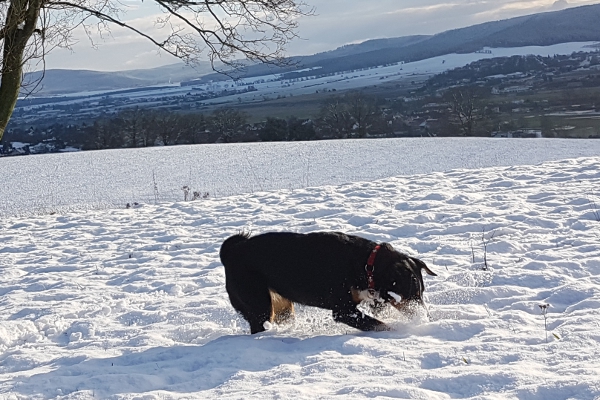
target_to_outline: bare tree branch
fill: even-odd
[[[75,43],[73,31],[82,27],[95,48],[96,43],[93,37],[97,35],[101,38],[111,33],[111,27],[123,28],[147,40],[159,49],[190,64],[195,63],[204,50],[214,70],[232,76],[232,70],[242,67],[244,59],[262,63],[285,64],[283,56],[287,43],[298,36],[296,32],[298,17],[314,14],[302,0],[151,0],[151,4],[157,4],[163,13],[155,20],[155,30],[136,27],[134,22],[122,18],[127,6],[115,0],[0,0],[0,135],[1,139],[17,99],[24,67],[33,61],[45,68],[44,56],[55,47],[70,48]],[[41,79],[33,83],[33,90],[38,87]],[[218,60],[224,67],[216,66]]]
[[[113,23],[118,26],[128,29],[145,38],[149,40],[158,47],[170,54],[176,57],[181,58],[175,52],[171,52],[168,48],[165,47],[165,42],[159,42],[154,39],[149,35],[135,28],[130,25],[119,20],[111,16],[100,11],[89,8],[82,5],[68,2],[59,1],[57,2],[52,2],[52,6],[59,6],[68,7],[81,10],[87,12],[91,15],[101,20]]]

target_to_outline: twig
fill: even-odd
[[[487,261],[487,247],[489,243],[493,240],[495,234],[495,230],[486,241],[485,238],[485,226],[482,230],[482,242],[484,249],[484,266],[482,269],[486,272],[489,268]]]
[[[544,318],[545,332],[545,337],[546,343],[548,342],[548,338],[547,321],[547,310],[550,306],[550,304],[546,303],[547,304],[543,304],[539,305],[542,314]]]
[[[155,175],[155,171],[153,169],[153,185],[155,201],[155,204],[158,204],[158,199],[159,195],[158,188]]]
[[[487,305],[488,304],[484,304],[484,306],[490,318],[491,317],[492,317],[491,311],[489,309]]]

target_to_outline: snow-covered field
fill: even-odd
[[[102,151],[0,158],[0,169],[3,173],[3,180],[0,186],[0,217],[20,215],[42,214],[92,208],[123,207],[128,203],[153,203],[167,201],[180,201],[184,199],[183,185],[214,198],[238,194],[281,189],[290,189],[364,181],[393,176],[421,174],[461,168],[476,168],[539,163],[548,160],[600,155],[600,140],[572,140],[538,139],[516,140],[481,138],[415,138],[411,139],[348,140],[276,143],[226,144],[144,148],[133,151],[123,149]]]
[[[319,77],[319,69],[314,69],[315,75],[302,80],[294,79],[283,79],[281,74],[275,74],[241,79],[235,82],[230,80],[194,85],[193,87],[173,85],[169,87],[161,86],[155,90],[146,90],[138,92],[100,92],[94,93],[86,92],[69,94],[69,97],[85,96],[83,98],[54,103],[64,105],[79,103],[83,101],[97,101],[105,97],[137,99],[147,101],[168,96],[184,96],[190,93],[209,92],[219,93],[225,90],[240,89],[252,85],[255,91],[204,100],[203,104],[219,104],[257,102],[262,101],[266,98],[286,97],[292,95],[300,95],[324,91],[358,89],[401,79],[418,80],[456,68],[465,66],[475,61],[497,57],[505,57],[517,55],[567,55],[577,51],[589,52],[595,50],[596,42],[571,42],[545,46],[529,46],[509,48],[486,48],[486,52],[477,52],[462,54],[448,54],[418,61],[377,67],[361,70],[340,72],[330,76]],[[34,110],[38,106],[27,106],[24,110]]]
[[[574,52],[589,52],[595,50],[596,42],[572,42],[545,46],[529,46],[510,48],[486,48],[486,52],[477,52],[462,54],[453,53],[413,62],[404,63],[388,66],[380,66],[364,70],[348,71],[325,77],[316,76],[304,81],[290,80],[267,81],[263,83],[255,83],[257,78],[249,78],[241,81],[253,84],[257,91],[243,94],[217,98],[204,101],[205,104],[218,103],[232,103],[240,101],[245,102],[262,100],[265,96],[272,97],[307,94],[325,90],[341,90],[358,89],[387,82],[396,81],[400,79],[415,80],[421,79],[456,68],[465,66],[478,60],[519,55],[537,55],[542,56],[557,55],[568,55]],[[218,86],[233,85],[233,81],[220,82]],[[199,86],[207,90],[209,85]],[[315,73],[319,75],[319,70],[315,68]]]
[[[153,168],[160,189],[168,175],[177,187],[180,177],[202,171],[188,162],[201,159],[201,146],[190,147],[189,158],[167,159],[185,148],[87,153],[0,159],[5,181],[0,191],[6,214],[0,224],[0,399],[313,399],[317,398],[508,399],[600,399],[600,153],[594,141],[499,140],[495,141],[354,141],[355,152],[341,142],[323,153],[311,143],[288,144],[312,155],[308,163],[285,146],[240,146],[238,170],[248,164],[256,166],[244,178],[255,183],[251,194],[232,168],[212,167],[213,184],[238,193],[190,202],[143,204],[127,209],[60,211],[55,214],[9,216],[10,207],[20,208],[19,189],[53,185],[54,206],[71,189],[73,205],[79,201],[78,189],[96,202],[104,194],[131,184],[134,192],[151,182]],[[230,306],[224,288],[224,272],[217,256],[221,241],[244,228],[256,233],[274,230],[309,231],[338,230],[393,244],[397,249],[423,259],[439,276],[425,278],[431,318],[402,319],[391,309],[384,317],[394,328],[392,332],[362,333],[334,322],[327,311],[301,307],[294,323],[253,336]],[[297,175],[271,175],[261,175],[276,168],[281,171],[298,168]],[[214,153],[226,161],[226,146],[212,146]],[[10,176],[17,170],[22,187]],[[5,196],[15,196],[19,201],[6,203]],[[541,307],[547,304],[546,327]],[[91,195],[86,185],[97,185]],[[335,163],[353,168],[346,172]],[[47,171],[43,180],[34,174]]]
[[[218,91],[240,85],[252,85],[257,91],[205,100],[204,104],[220,104],[261,101],[265,98],[287,97],[312,93],[316,91],[347,90],[358,89],[402,79],[409,80],[420,80],[455,68],[462,67],[479,60],[497,57],[508,57],[516,55],[536,55],[545,56],[558,54],[565,55],[580,51],[589,52],[594,50],[596,42],[572,42],[545,46],[529,46],[510,48],[486,48],[487,52],[477,52],[462,54],[453,53],[413,62],[395,64],[388,66],[380,66],[363,70],[339,72],[331,76],[318,77],[319,70],[315,69],[315,75],[304,80],[292,79],[283,79],[278,75],[273,75],[243,79],[238,82],[228,81],[194,86],[200,89],[209,91],[214,90]],[[177,89],[166,89],[179,91],[183,94],[185,87]]]

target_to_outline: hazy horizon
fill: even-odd
[[[596,0],[535,0],[531,1],[515,0],[500,0],[492,3],[478,0],[457,0],[453,2],[434,0],[408,0],[399,2],[395,0],[380,0],[376,3],[365,3],[359,0],[307,0],[308,5],[315,8],[315,16],[302,18],[299,22],[298,33],[301,39],[294,40],[287,47],[287,56],[308,55],[331,50],[347,44],[358,43],[373,39],[418,35],[428,35],[487,22],[544,12],[600,3]],[[73,46],[72,50],[56,49],[46,56],[45,69],[83,69],[99,71],[118,71],[151,68],[178,63],[178,59],[158,50],[145,39],[121,28],[113,28],[110,36],[92,43],[82,32],[74,33],[79,42]],[[147,29],[151,27],[156,16],[151,4],[127,2],[127,20],[139,27]]]

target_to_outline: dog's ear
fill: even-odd
[[[437,276],[437,274],[432,271],[424,262],[416,258],[412,257],[411,258],[420,269],[425,271],[428,275],[435,276]]]

